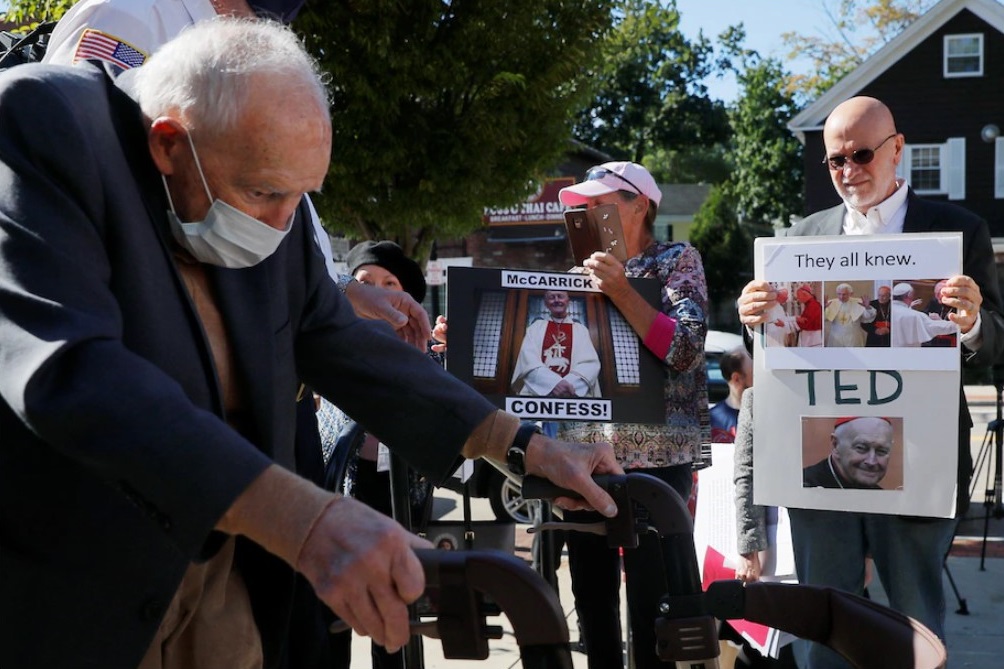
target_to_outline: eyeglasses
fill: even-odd
[[[586,173],[585,181],[598,180],[608,175],[611,175],[626,183],[633,188],[636,193],[643,194],[642,190],[625,177],[613,171],[603,167],[593,167]]]
[[[855,164],[860,165],[865,165],[871,163],[874,158],[877,151],[890,139],[896,137],[899,133],[893,133],[888,136],[877,146],[873,149],[863,149],[855,150],[850,156],[838,155],[824,157],[822,162],[828,165],[829,169],[833,171],[842,170],[849,160]]]

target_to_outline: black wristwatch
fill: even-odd
[[[526,476],[526,467],[525,463],[526,451],[531,438],[535,434],[540,434],[541,430],[538,426],[532,423],[522,423],[517,432],[512,443],[507,452],[506,461],[509,470],[514,474],[521,476]]]

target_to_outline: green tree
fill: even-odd
[[[609,37],[595,48],[603,56],[590,76],[597,84],[595,96],[580,114],[575,126],[575,137],[588,145],[615,156],[641,163],[643,159],[659,150],[678,150],[691,146],[710,146],[725,139],[728,131],[724,104],[709,98],[702,80],[715,71],[712,45],[703,35],[691,42],[679,30],[679,15],[674,0],[625,0],[615,18],[615,26]]]
[[[713,187],[704,203],[696,214],[690,233],[690,242],[701,252],[710,301],[713,306],[733,302],[743,286],[752,278],[752,237],[747,228],[740,224],[737,214],[737,195],[733,184],[727,183]],[[714,307],[710,316],[714,326]]]
[[[800,110],[792,94],[785,90],[786,73],[778,60],[760,59],[755,53],[744,56],[745,67],[739,74],[740,97],[730,111],[730,122],[733,133],[733,149],[731,157],[735,166],[732,177],[739,221],[761,233],[771,230],[776,221],[786,226],[789,216],[803,210],[803,179],[802,145],[787,128],[787,124]]]
[[[594,47],[608,32],[614,0],[587,0],[578,4],[555,0],[508,0],[504,2],[444,3],[437,0],[338,2],[311,0],[294,25],[330,76],[333,90],[333,152],[329,178],[314,200],[327,227],[358,239],[395,239],[411,257],[424,261],[436,236],[461,236],[480,226],[484,206],[511,206],[536,189],[535,180],[545,176],[568,150],[573,114],[588,100],[590,81],[586,74],[600,54]],[[73,3],[69,0],[10,0],[10,16],[55,19]]]
[[[938,0],[838,0],[832,4],[827,0],[819,0],[829,21],[831,31],[824,34],[803,34],[796,32],[782,33],[782,40],[789,49],[789,58],[808,56],[813,63],[809,74],[792,75],[788,83],[790,90],[809,99],[814,99],[855,68],[935,4]]]
[[[679,149],[656,148],[643,159],[642,163],[659,183],[695,184],[700,183],[715,184],[725,182],[730,176],[733,169],[730,152],[727,144],[719,142],[709,146],[686,146]]]
[[[328,227],[360,239],[394,238],[412,257],[423,260],[436,236],[460,236],[480,226],[484,206],[511,206],[536,189],[532,179],[545,175],[567,151],[573,110],[579,108],[588,92],[584,71],[599,54],[593,45],[601,41],[610,23],[611,0],[587,0],[575,4],[559,0],[507,0],[503,2],[444,3],[439,0],[368,0],[364,2],[312,2],[294,26],[306,35],[308,47],[330,74],[333,85],[333,159],[323,191],[315,200]]]
[[[25,29],[32,28],[42,21],[58,20],[77,0],[10,0],[6,3],[8,8],[4,15],[4,19]]]
[[[696,215],[689,239],[702,254],[712,305],[731,305],[742,286],[752,277],[752,238],[773,233],[775,225],[786,225],[789,215],[802,211],[802,146],[787,128],[787,123],[800,109],[793,95],[785,89],[787,74],[776,59],[760,59],[759,54],[744,47],[745,36],[742,26],[727,30],[719,38],[736,74],[741,95],[729,111],[729,118],[732,134],[728,157],[734,167],[728,179],[712,189],[707,200]]]

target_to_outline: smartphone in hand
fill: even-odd
[[[614,256],[623,264],[627,259],[624,236],[618,210],[616,204],[606,204],[592,208],[588,213],[593,218],[599,244],[599,250],[603,251]]]
[[[569,209],[564,212],[566,230],[576,264],[580,266],[593,252],[602,251],[609,253],[623,263],[627,258],[624,238],[618,211],[615,204],[605,204],[590,209],[580,208]]]
[[[585,208],[567,209],[564,214],[567,235],[576,265],[581,266],[584,260],[590,256],[593,252],[599,249],[599,243],[592,224],[589,219]]]

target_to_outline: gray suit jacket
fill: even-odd
[[[982,345],[977,352],[962,348],[963,364],[969,367],[988,367],[998,363],[1004,351],[1004,313],[991,240],[986,222],[970,211],[952,204],[919,198],[911,189],[908,193],[904,232],[963,232],[963,272],[975,280],[980,288],[983,299],[981,314]],[[968,486],[972,471],[972,460],[969,448],[969,431],[973,424],[960,383],[959,444],[959,467],[957,508],[961,511],[968,506]],[[810,215],[787,231],[789,236],[841,235],[845,208],[843,204]]]
[[[358,319],[329,277],[301,212],[276,254],[249,270],[208,269],[246,391],[250,421],[246,434],[237,434],[223,419],[221,393],[202,325],[172,260],[163,186],[146,147],[145,128],[137,107],[97,68],[23,65],[0,74],[0,614],[0,667],[134,667],[146,648],[189,562],[211,554],[221,537],[212,528],[234,499],[273,461],[293,469],[294,399],[302,379],[403,455],[417,469],[437,479],[447,474],[467,436],[494,408],[422,354],[399,341],[387,325]],[[277,657],[286,620],[292,572],[277,559],[247,542],[239,542],[237,559],[248,583],[269,662]]]

